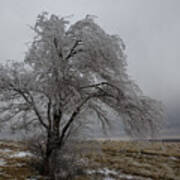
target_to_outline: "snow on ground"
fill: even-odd
[[[117,171],[108,169],[109,168],[102,168],[104,169],[91,170],[87,170],[88,175],[89,174],[93,174],[98,173],[102,174],[106,176],[111,174],[112,175],[116,175],[119,173]]]
[[[13,151],[11,150],[6,148],[4,149],[0,149],[0,153],[9,153]]]
[[[90,170],[85,171],[88,172],[86,173],[90,175],[97,174],[101,174],[105,177],[104,178],[103,180],[115,180],[114,176],[115,177],[118,177],[123,179],[132,180],[136,179],[141,180],[151,180],[151,178],[143,178],[145,177],[136,176],[128,174],[123,173],[119,171],[112,170],[108,168],[102,168],[104,169]]]
[[[0,159],[0,166],[4,166],[6,163],[4,159]]]
[[[24,151],[19,151],[17,152],[7,148],[3,148],[5,149],[0,149],[0,154],[6,154],[6,156],[8,156],[10,158],[18,157],[21,158],[29,156],[31,156],[32,158],[33,154],[32,153]]]
[[[21,151],[22,152],[18,152],[14,154],[10,155],[10,158],[19,157],[20,158],[29,156],[32,157],[34,155],[29,152]]]
[[[102,168],[104,169],[91,170],[87,170],[87,174],[91,175],[95,174],[99,173],[97,174],[102,174],[104,176],[104,180],[116,180],[110,176],[114,175],[114,176],[118,175],[118,172],[114,170],[111,170],[107,168]]]
[[[33,154],[26,150],[25,146],[23,144],[11,142],[0,142],[0,180],[12,179],[16,180],[20,179],[24,179],[35,180],[39,178],[30,178],[31,176],[36,177],[37,173],[37,172],[33,171],[35,170],[27,163],[32,161],[30,157],[33,157]]]

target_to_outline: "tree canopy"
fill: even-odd
[[[100,26],[96,24],[91,16],[89,16],[72,24],[65,18],[60,18],[54,14],[50,16],[46,13],[43,13],[38,16],[34,27],[32,27],[35,34],[32,44],[31,44],[23,62],[12,62],[0,66],[0,99],[1,103],[0,108],[1,116],[1,120],[6,122],[11,119],[15,122],[14,127],[28,127],[32,130],[35,127],[40,127],[56,139],[57,143],[61,144],[65,139],[69,137],[76,126],[76,122],[81,119],[81,123],[85,122],[86,116],[91,116],[100,121],[103,128],[107,128],[111,123],[111,119],[108,118],[107,114],[110,110],[115,113],[118,119],[123,121],[127,133],[134,136],[148,137],[158,132],[163,116],[163,111],[161,103],[144,95],[136,83],[130,79],[127,73],[127,63],[125,51],[125,46],[120,36],[107,34]]]

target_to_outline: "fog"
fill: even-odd
[[[75,0],[77,1],[69,0],[33,0],[29,1],[17,0],[9,0],[3,1],[1,0],[0,13],[0,21],[1,25],[0,32],[0,61],[4,62],[8,59],[22,60],[27,49],[27,44],[32,41],[33,34],[28,25],[34,25],[37,15],[43,11],[47,11],[50,13],[54,13],[60,16],[64,16],[75,15],[71,18],[72,22],[85,17],[88,13],[97,16],[96,21],[99,24],[110,34],[119,34],[124,41],[127,47],[126,50],[128,65],[128,71],[131,77],[138,83],[145,94],[163,101],[163,102],[167,108],[172,109],[176,107],[177,111],[180,110],[179,103],[180,105],[180,73],[179,69],[180,65],[180,23],[179,19],[180,15],[180,0],[114,0]]]

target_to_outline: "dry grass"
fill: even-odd
[[[0,180],[13,180],[11,179],[23,180],[27,179],[33,175],[37,175],[37,172],[33,169],[31,165],[33,160],[33,158],[28,156],[17,156],[15,155],[21,152],[26,152],[27,150],[23,143],[18,143],[10,141],[0,141],[0,161],[5,163],[0,165]]]
[[[160,143],[156,142],[152,143],[124,141],[104,141],[98,142],[102,150],[100,153],[98,146],[96,145],[97,149],[93,150],[92,145],[93,147],[93,141],[81,144],[86,147],[92,149],[81,156],[88,161],[87,165],[83,168],[90,169],[94,169],[94,170],[106,168],[119,172],[116,175],[112,174],[108,175],[117,179],[126,179],[124,176],[123,178],[119,175],[123,174],[127,174],[131,175],[137,179],[144,179],[149,178],[157,180],[180,180],[180,143]],[[11,179],[24,180],[30,177],[37,177],[38,173],[32,166],[32,162],[36,160],[30,156],[20,157],[12,156],[19,152],[26,152],[27,148],[21,143],[10,142],[0,141],[0,160],[5,162],[5,164],[0,164],[0,180],[13,180]],[[95,173],[93,174],[83,175],[75,177],[74,180],[103,180],[104,175],[100,173]],[[39,179],[43,179],[41,176]],[[98,143],[94,142],[96,144]]]
[[[180,179],[180,143],[161,143],[155,142],[151,143],[143,142],[133,142],[103,141],[101,147],[102,145],[103,152],[101,156],[88,154],[87,157],[93,161],[99,164],[95,167],[93,164],[91,167],[98,168],[108,167],[109,169],[113,169],[122,173],[134,175],[142,177],[149,177],[153,179],[161,180],[170,179]]]

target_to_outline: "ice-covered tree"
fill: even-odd
[[[118,119],[123,121],[126,132],[131,135],[145,137],[154,135],[158,130],[163,117],[163,113],[161,103],[143,95],[139,88],[129,77],[127,73],[127,67],[126,56],[124,52],[125,46],[121,38],[115,35],[108,35],[102,28],[96,24],[91,16],[88,16],[84,19],[78,21],[74,24],[70,24],[65,18],[60,18],[55,15],[48,16],[45,12],[38,16],[35,26],[32,28],[35,32],[35,36],[23,62],[19,63],[9,63],[0,67],[0,96],[1,104],[0,109],[2,121],[7,121],[12,118],[15,122],[14,126],[19,127],[29,127],[32,132],[34,127],[41,128],[46,135],[46,155],[45,153],[46,169],[48,170],[48,163],[52,153],[57,149],[62,148],[64,144],[79,125],[77,122],[86,123],[86,117],[90,117],[101,122],[102,128],[107,130],[112,120],[106,115],[110,111],[117,115]]]

